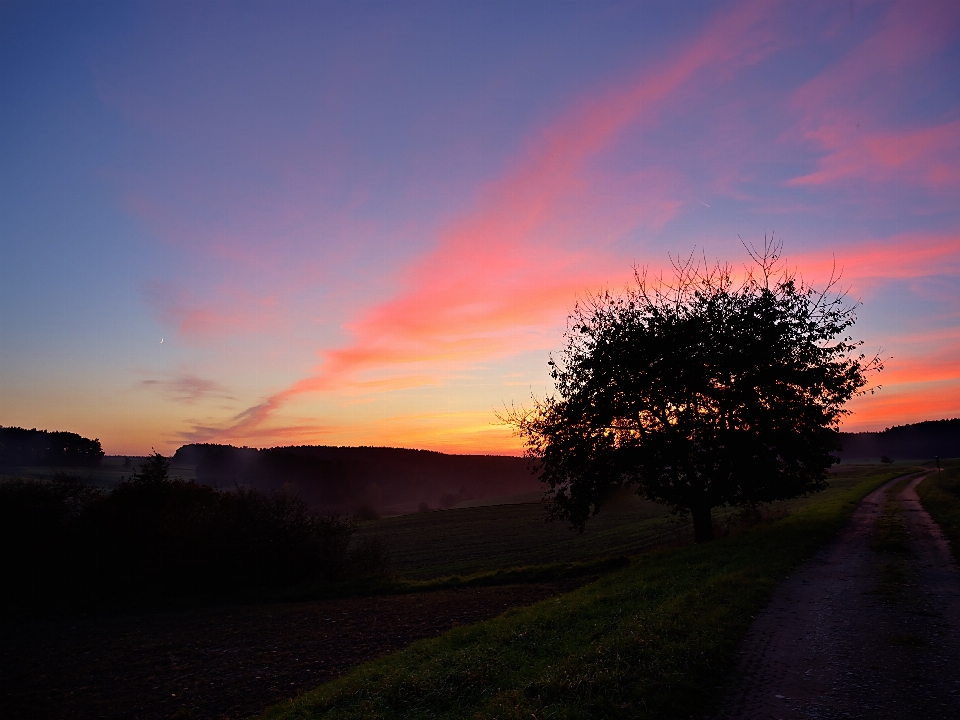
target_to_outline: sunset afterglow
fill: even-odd
[[[873,430],[904,423],[960,416],[960,4],[909,2],[554,3],[9,3],[0,8],[0,175],[0,424],[73,431],[100,439],[109,454],[171,452],[183,443],[381,445],[461,452],[518,453],[521,442],[495,418],[498,409],[550,392],[547,359],[561,346],[565,320],[579,298],[629,285],[636,267],[669,273],[670,259],[691,254],[740,267],[749,261],[741,241],[760,245],[772,232],[784,242],[785,263],[817,288],[834,275],[860,306],[855,331],[866,353],[888,357],[876,391],[853,400],[844,430]]]

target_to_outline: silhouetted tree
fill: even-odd
[[[8,468],[38,466],[79,468],[99,466],[104,453],[98,439],[91,440],[71,432],[49,432],[45,430],[27,429],[16,427],[0,427],[0,466]]]
[[[785,271],[777,272],[780,245],[766,240],[763,252],[748,250],[758,266],[742,283],[735,282],[728,267],[675,262],[675,282],[652,281],[636,271],[638,288],[618,297],[605,293],[577,306],[569,320],[565,346],[558,360],[550,359],[556,394],[536,403],[531,411],[510,410],[505,417],[521,434],[546,486],[552,512],[582,530],[586,521],[616,489],[631,485],[642,496],[692,514],[697,542],[713,538],[711,508],[725,505],[748,507],[822,490],[837,447],[837,425],[846,402],[866,385],[866,372],[883,369],[878,357],[868,361],[845,331],[855,322],[855,309],[831,281],[822,293],[809,288]]]
[[[161,483],[169,480],[169,470],[171,461],[158,452],[154,451],[152,455],[144,462],[139,467],[131,476],[131,481],[138,483]]]

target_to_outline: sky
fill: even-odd
[[[780,238],[787,266],[818,288],[836,271],[851,300],[861,303],[854,332],[866,352],[887,358],[876,392],[852,400],[842,429],[858,431],[960,415],[960,2],[901,2],[497,2],[4,2],[0,3],[0,424],[72,431],[100,439],[107,454],[170,453],[184,443],[383,445],[457,452],[518,454],[522,441],[497,420],[497,410],[550,393],[548,356],[562,347],[566,319],[577,302],[599,291],[628,289],[635,268],[669,271],[670,259],[691,254],[740,267],[750,261],[743,245]]]

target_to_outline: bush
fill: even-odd
[[[78,479],[59,472],[53,482],[21,479],[6,479],[0,483],[0,572],[4,579],[5,593],[14,590],[16,582],[44,572],[53,575],[63,574],[70,568],[74,559],[73,530],[79,517],[93,501],[101,497],[101,492]]]
[[[0,566],[4,579],[4,603],[41,599],[69,600],[125,595],[175,596],[325,582],[386,572],[386,555],[381,546],[369,542],[349,547],[358,522],[347,517],[313,512],[299,497],[278,493],[271,495],[244,488],[229,493],[179,479],[168,480],[163,457],[156,455],[131,478],[106,495],[78,480],[65,478],[50,483],[17,479],[0,482],[0,539],[3,549]]]

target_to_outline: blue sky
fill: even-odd
[[[838,263],[852,297],[864,301],[856,333],[889,357],[880,392],[854,401],[847,428],[866,429],[960,414],[960,9],[952,2],[754,3],[4,3],[0,15],[0,424],[74,430],[102,440],[108,452],[168,451],[193,439],[256,445],[299,443],[394,445],[464,451],[517,452],[519,441],[495,421],[494,408],[549,391],[546,357],[561,344],[564,320],[579,296],[628,284],[634,264],[662,270],[672,254],[696,252],[739,265],[747,260],[739,239],[755,242],[776,231],[791,265],[816,284]]]

